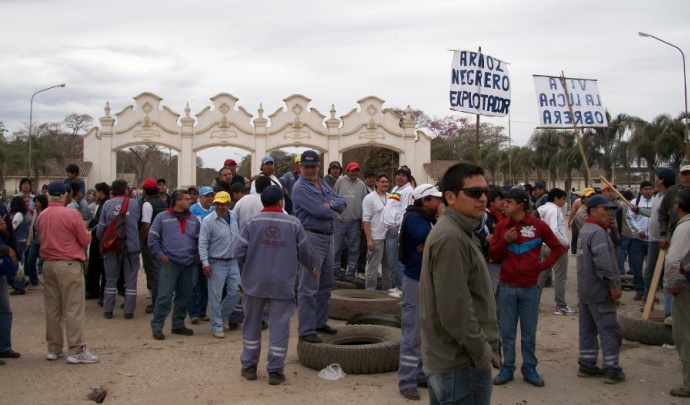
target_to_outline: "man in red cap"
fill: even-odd
[[[245,185],[246,181],[246,179],[241,175],[237,174],[237,162],[233,159],[225,159],[223,167],[227,167],[230,168],[232,175],[232,179],[231,184],[233,184],[237,183]]]
[[[159,197],[158,190],[158,185],[155,179],[151,178],[147,178],[142,184],[144,195],[144,200],[141,211],[141,216],[140,233],[139,238],[143,265],[146,276],[147,285],[147,289],[151,291],[151,304],[146,307],[145,312],[152,313],[155,303],[157,297],[159,272],[161,265],[160,261],[154,258],[149,249],[147,243],[148,235],[151,224],[157,215],[168,208],[168,204]]]
[[[334,266],[334,277],[340,277],[341,269],[341,257],[345,235],[347,238],[347,251],[348,257],[345,277],[346,281],[354,281],[356,274],[356,269],[359,252],[362,211],[362,203],[364,198],[368,193],[367,187],[361,179],[359,179],[360,167],[358,163],[354,162],[350,162],[346,167],[346,171],[347,175],[339,178],[335,184],[335,192],[345,200],[347,205],[344,211],[339,214],[335,222],[335,230],[334,243],[335,247]]]

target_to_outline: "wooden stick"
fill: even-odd
[[[663,269],[666,249],[661,249],[658,256],[654,271],[653,276],[648,294],[647,299],[645,303],[642,315],[642,320],[648,320],[652,309],[654,304],[655,295]]]
[[[607,180],[604,176],[601,175],[599,176],[603,183],[605,184],[612,189],[615,194],[631,208],[635,206],[634,205],[629,201],[616,189],[612,183]]]
[[[590,175],[589,164],[584,150],[582,137],[581,137],[579,129],[574,118],[574,114],[572,105],[567,87],[566,78],[563,71],[561,73],[560,80],[564,90],[566,100],[569,110],[570,114],[572,118],[574,134],[576,139],[577,144],[583,160],[583,164],[585,171],[585,185],[589,187]]]

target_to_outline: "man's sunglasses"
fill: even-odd
[[[469,188],[461,188],[456,191],[463,191],[468,197],[476,199],[481,199],[482,195],[483,194],[488,196],[488,194],[490,190],[489,188],[471,187]]]

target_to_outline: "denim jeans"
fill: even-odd
[[[32,285],[38,285],[39,283],[37,268],[38,252],[39,254],[40,245],[33,243],[24,251],[24,258],[21,260],[24,266],[25,276],[21,279],[13,284],[15,290],[25,291],[28,278]]]
[[[188,305],[188,313],[190,318],[199,317],[205,317],[209,299],[208,286],[208,280],[203,274],[201,262],[199,263],[192,275],[192,288]]]
[[[151,323],[152,330],[162,330],[166,319],[172,308],[172,329],[179,329],[185,326],[184,322],[187,312],[187,307],[191,293],[192,283],[192,273],[197,270],[198,266],[196,262],[190,265],[182,265],[170,261],[167,263],[162,263],[160,270],[159,279],[158,294]],[[173,294],[174,296],[174,308],[173,305]]]
[[[429,395],[429,405],[451,404],[464,405],[490,405],[492,389],[492,377],[491,370],[483,370],[467,367],[443,373],[430,375],[428,379]]]
[[[359,254],[361,226],[361,221],[356,220],[352,221],[335,221],[334,246],[334,277],[340,277],[341,258],[345,236],[347,241],[347,263],[345,277],[349,280],[355,278],[357,265]]]
[[[402,289],[402,278],[404,270],[404,265],[399,261],[398,256],[399,247],[398,242],[398,232],[399,228],[396,227],[387,229],[386,235],[385,253],[392,272],[393,280],[393,286]]]
[[[621,235],[621,243],[618,252],[618,264],[620,276],[626,274],[624,265],[627,257],[629,259],[629,251],[632,239],[628,237]]]
[[[239,300],[239,294],[238,287],[240,280],[240,275],[237,260],[233,259],[228,261],[223,261],[210,259],[209,262],[212,268],[212,274],[208,281],[208,300],[211,322],[211,329],[213,333],[223,331],[223,321],[229,319],[230,314],[234,311],[236,305]],[[226,287],[227,295],[221,299],[223,287]]]
[[[515,346],[518,319],[520,321],[521,341],[521,349],[523,361],[521,369],[523,374],[530,369],[536,369],[538,362],[535,354],[539,299],[539,290],[537,286],[529,287],[515,287],[501,282],[499,297],[499,320],[501,344],[503,353],[503,367],[512,373],[514,372],[516,355]]]
[[[10,305],[9,293],[6,276],[0,276],[0,352],[5,352],[12,349],[11,338],[11,332],[13,316]]]
[[[403,292],[400,304],[402,311],[402,331],[398,375],[398,386],[401,391],[408,388],[417,387],[418,383],[422,383],[428,381],[422,370],[419,300],[419,281],[406,276],[403,276]]]
[[[644,287],[643,268],[643,263],[648,250],[648,242],[644,240],[633,238],[630,242],[628,249],[629,268],[633,275],[635,290],[637,294],[643,294],[645,289]]]

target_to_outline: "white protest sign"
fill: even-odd
[[[596,80],[586,79],[565,78],[549,76],[533,75],[540,113],[541,126],[547,128],[599,127],[607,127],[608,123]],[[568,97],[567,99],[562,79],[567,87]],[[568,104],[568,98],[572,109],[572,115]]]
[[[452,64],[450,94],[450,106],[452,110],[489,116],[504,116],[508,114],[511,101],[511,84],[506,63],[492,57],[479,52],[467,51],[454,51]]]

